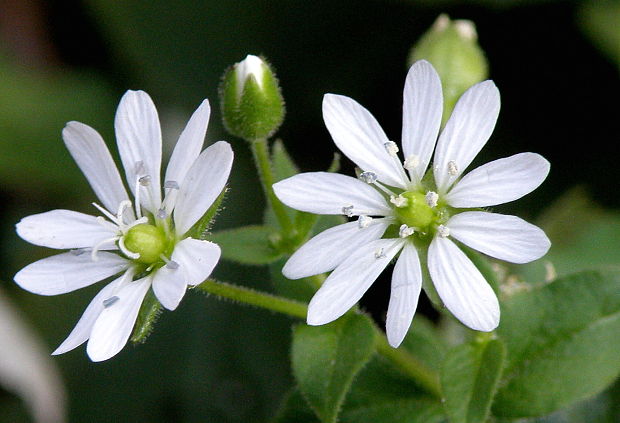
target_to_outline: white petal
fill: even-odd
[[[344,314],[359,300],[402,247],[405,241],[400,239],[379,239],[360,247],[336,268],[313,297],[308,307],[307,324],[312,325],[322,325],[335,320]]]
[[[456,245],[448,239],[436,236],[429,247],[428,260],[428,269],[435,287],[441,299],[450,312],[465,325],[475,330],[484,331],[492,331],[498,326],[500,315],[499,303],[493,290],[476,267]]]
[[[36,245],[52,248],[61,249],[83,248],[96,246],[100,241],[116,236],[116,232],[110,228],[105,227],[98,222],[96,217],[68,210],[54,210],[25,217],[16,225],[17,234],[25,240]]]
[[[229,176],[234,156],[230,144],[224,141],[219,141],[205,149],[195,161],[180,184],[174,214],[177,235],[184,234],[200,219],[220,194],[224,187]]]
[[[209,241],[198,240],[191,238],[186,238],[178,243],[175,247],[171,259],[177,262],[184,271],[187,285],[197,285],[207,279],[218,262],[221,254],[220,247],[216,244]]]
[[[548,161],[538,154],[532,153],[522,153],[490,162],[475,169],[463,177],[446,196],[446,200],[451,206],[461,208],[486,207],[513,201],[529,193],[538,187],[545,179],[549,173],[550,165]]]
[[[403,118],[402,139],[404,158],[414,155],[419,159],[419,164],[412,172],[419,182],[422,178],[430,161],[440,128],[443,109],[443,97],[441,83],[439,76],[431,64],[423,59],[415,63],[410,69],[407,76],[404,89]]]
[[[17,273],[14,278],[19,286],[33,293],[41,295],[54,295],[66,293],[87,286],[123,271],[130,264],[127,260],[115,254],[103,252],[98,252],[98,261],[93,261],[89,252],[85,251],[80,253],[69,252],[60,254],[43,259],[28,265]]]
[[[86,309],[70,334],[56,350],[51,355],[57,355],[65,353],[77,347],[86,341],[90,337],[91,331],[98,317],[104,309],[104,301],[113,297],[122,282],[131,280],[134,272],[130,268],[125,274],[107,285],[95,296]]]
[[[376,173],[380,181],[388,185],[406,188],[408,182],[404,177],[404,172],[399,161],[387,152],[385,145],[389,140],[380,126],[370,112],[349,97],[331,94],[325,94],[323,102],[323,117],[326,125],[335,143],[341,151],[364,171],[371,171]]]
[[[165,177],[165,181],[175,181],[180,185],[192,165],[201,152],[205,138],[210,115],[210,106],[208,100],[205,99],[191,117],[185,128],[181,134],[172,154],[167,169]]]
[[[422,285],[422,280],[421,267],[417,251],[414,245],[407,242],[401,254],[396,263],[392,277],[392,281],[390,299],[387,313],[386,326],[386,334],[390,345],[395,348],[399,346],[408,332],[410,326],[417,307],[419,297]]]
[[[435,154],[434,167],[435,180],[440,194],[445,193],[453,183],[469,165],[488,140],[494,128],[500,109],[500,97],[498,89],[492,81],[488,80],[477,84],[468,89],[458,101],[451,116],[439,138]],[[453,171],[449,172],[450,162],[454,163]]]
[[[359,215],[363,214],[375,216],[382,216],[391,215],[391,210],[383,196],[377,190],[366,183],[355,178],[335,173],[321,172],[309,172],[296,175],[279,182],[273,185],[274,192],[282,202],[292,208],[299,210],[317,214],[345,214],[342,208],[352,206],[351,215]]]
[[[155,295],[164,308],[172,311],[176,309],[185,294],[187,286],[183,270],[179,268],[171,268],[168,266],[163,266],[154,274],[152,287]]]
[[[100,314],[93,326],[87,346],[87,352],[91,360],[96,362],[106,360],[114,356],[123,348],[132,332],[141,304],[151,284],[150,276],[139,280],[127,282],[123,284],[115,295],[118,299],[103,310]]]
[[[206,280],[219,260],[221,252],[219,246],[211,242],[198,240],[190,238],[186,238],[177,244],[171,258],[175,265],[165,265],[156,272],[153,282],[153,290],[156,296],[163,306],[170,310],[176,309],[184,295],[188,285],[196,285]]]
[[[331,271],[360,247],[381,237],[390,224],[384,219],[374,219],[368,227],[360,229],[358,221],[354,221],[332,227],[315,236],[299,248],[289,259],[282,270],[283,275],[290,279],[298,279],[309,276]]]
[[[545,255],[551,246],[550,241],[541,229],[515,216],[484,212],[474,211],[456,214],[446,224],[452,236],[470,247],[490,256],[503,260],[515,263],[526,263],[537,259]]]
[[[129,199],[116,166],[105,143],[97,131],[88,126],[78,122],[69,122],[62,132],[63,139],[70,153],[87,179],[93,190],[105,208],[116,213],[120,203]],[[127,213],[133,213],[129,209]]]
[[[121,100],[115,118],[115,129],[119,151],[125,171],[128,184],[135,197],[136,182],[138,177],[146,175],[150,177],[149,185],[140,189],[140,203],[149,211],[155,214],[161,205],[160,176],[162,149],[161,131],[157,111],[149,95],[142,91],[127,91]]]

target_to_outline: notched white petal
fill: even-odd
[[[547,253],[551,244],[548,238],[541,229],[515,216],[484,212],[474,211],[457,214],[448,221],[452,236],[470,247],[495,258],[515,263],[527,263],[542,257]]]
[[[449,238],[435,237],[431,243],[428,254],[428,269],[435,287],[441,299],[450,312],[465,325],[475,330],[484,331],[492,331],[498,326],[500,315],[499,303],[495,294],[480,272],[461,250]]]
[[[358,301],[403,246],[405,241],[398,239],[380,239],[362,245],[340,264],[327,279],[311,300],[308,308],[307,323],[311,325],[320,325],[328,323],[340,317]]]
[[[386,333],[389,344],[396,349],[402,342],[408,331],[417,307],[419,296],[421,291],[422,281],[421,267],[416,248],[410,243],[406,243],[396,263],[392,277],[391,291],[386,321]]]
[[[490,162],[475,169],[467,174],[459,181],[455,185],[446,196],[446,200],[451,206],[460,208],[486,207],[506,203],[518,199],[536,189],[546,178],[550,169],[550,163],[540,155],[533,153],[521,153],[515,155]]]
[[[296,175],[272,185],[275,193],[282,202],[295,209],[317,214],[339,214],[362,215],[360,214],[383,216],[390,215],[391,211],[382,195],[371,186],[355,178],[339,174],[324,172],[309,172]]]

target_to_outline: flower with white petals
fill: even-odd
[[[416,309],[422,285],[422,265],[426,266],[436,290],[447,309],[464,324],[478,331],[491,331],[499,325],[500,310],[497,297],[480,272],[456,244],[455,240],[495,258],[516,263],[525,263],[539,258],[547,252],[550,243],[543,231],[517,217],[491,213],[479,209],[516,200],[538,187],[549,173],[549,163],[537,153],[523,153],[490,162],[460,177],[492,134],[500,109],[499,91],[491,80],[473,86],[461,97],[444,129],[439,133],[442,118],[443,100],[440,78],[427,61],[418,61],[409,69],[404,90],[402,145],[403,163],[398,155],[399,149],[385,134],[375,119],[366,109],[348,97],[330,94],[324,95],[323,116],[327,127],[338,148],[363,171],[359,179],[334,173],[316,172],[299,174],[273,185],[278,198],[292,208],[316,214],[341,214],[364,217],[363,223],[351,222],[330,228],[314,237],[294,253],[283,268],[284,275],[292,279],[333,271],[310,302],[307,319],[309,325],[321,325],[337,319],[358,301],[388,264],[398,255],[394,269],[386,326],[388,341],[394,347],[398,346],[406,335]],[[419,252],[426,249],[427,263],[420,264]],[[434,152],[432,175],[425,176]]]
[[[121,100],[115,117],[115,128],[118,146],[128,186],[134,198],[133,206],[109,151],[97,131],[79,122],[69,122],[62,132],[65,144],[90,184],[101,204],[92,203],[101,215],[97,217],[69,210],[55,210],[26,217],[17,224],[17,232],[24,240],[40,246],[70,251],[43,259],[26,266],[15,275],[15,280],[22,288],[40,295],[63,294],[115,276],[93,299],[68,337],[52,354],[60,354],[73,349],[88,340],[87,353],[93,361],[106,360],[118,353],[126,343],[131,333],[144,297],[151,287],[158,301],[167,309],[173,310],[178,306],[188,286],[199,284],[207,278],[219,260],[220,248],[214,243],[190,237],[190,230],[213,204],[224,188],[232,166],[233,153],[229,144],[223,141],[217,142],[201,152],[210,114],[210,105],[206,99],[193,114],[175,146],[164,177],[163,200],[160,173],[162,154],[162,139],[157,111],[150,97],[143,91],[128,91]]]

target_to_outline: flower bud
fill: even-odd
[[[441,77],[444,99],[444,110],[443,119],[444,123],[449,117],[458,99],[469,87],[488,78],[488,64],[483,51],[477,43],[477,34],[474,23],[468,20],[451,20],[447,15],[441,14],[433,25],[412,48],[409,58],[409,65],[420,59],[429,60]]]
[[[270,67],[260,58],[249,54],[244,60],[234,65],[224,74],[220,90],[220,99],[224,124],[229,133],[251,141],[266,138],[273,134],[281,125],[284,115],[284,103],[276,77]]]

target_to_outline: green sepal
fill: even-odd
[[[222,191],[202,217],[196,222],[188,232],[189,236],[195,239],[204,240],[208,237],[210,229],[224,199],[229,188],[225,187]]]
[[[237,85],[237,64],[230,68],[224,74],[220,88],[221,107],[224,125],[229,133],[249,141],[253,141],[270,137],[280,126],[284,118],[285,111],[284,102],[277,79],[272,71],[263,59],[264,70],[261,87],[254,75],[249,75],[239,93]]]
[[[336,422],[342,404],[350,388],[354,378],[371,357],[374,351],[376,334],[372,322],[367,316],[353,313],[349,313],[334,322],[321,326],[298,325],[294,330],[291,357],[293,374],[300,390],[308,403],[315,413],[323,423],[331,423]]]
[[[209,235],[209,240],[218,244],[222,252],[221,258],[243,264],[256,265],[260,265],[272,263],[278,260],[282,254],[272,244],[274,235],[277,235],[277,230],[269,226],[255,225],[246,226],[214,232]]]
[[[130,340],[133,344],[144,343],[152,331],[155,323],[162,311],[162,306],[150,288],[141,305]]]
[[[506,354],[506,349],[502,341],[498,339],[485,339],[488,335],[484,334],[482,340],[460,345],[449,351],[445,358],[440,376],[444,401],[445,410],[451,423],[485,423],[489,416],[492,402],[495,395],[505,362]]]

